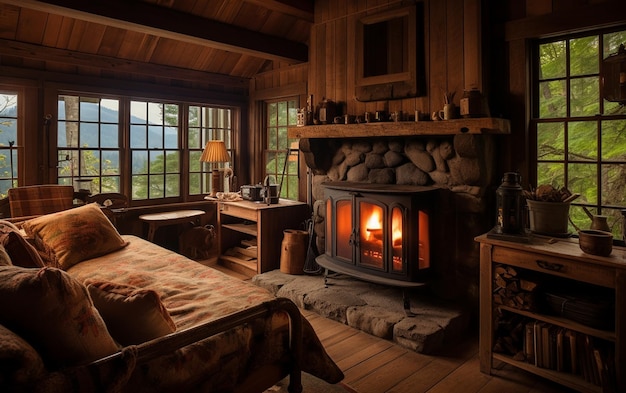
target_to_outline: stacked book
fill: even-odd
[[[580,375],[588,382],[603,387],[603,391],[611,391],[610,387],[615,385],[614,345],[609,342],[578,332],[541,321],[529,321],[525,324],[524,345],[524,356],[526,361],[538,367]]]

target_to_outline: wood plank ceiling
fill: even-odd
[[[189,71],[189,78],[197,77],[198,72],[206,73],[218,83],[237,78],[250,78],[270,66],[272,61],[294,64],[307,61],[309,35],[313,20],[313,0],[40,0],[0,0],[0,55],[45,62],[88,67],[102,67],[117,71],[149,73],[170,68],[174,70]],[[44,68],[56,70],[52,64]]]

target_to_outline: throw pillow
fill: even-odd
[[[0,323],[25,339],[37,350],[47,365],[53,368],[85,364],[117,352],[118,346],[108,332],[105,324],[92,302],[85,286],[60,269],[45,267],[41,269],[30,269],[13,266],[0,266]]]
[[[38,245],[39,244],[54,257],[59,268],[66,270],[70,267],[84,260],[104,255],[122,248],[128,244],[121,237],[115,228],[103,213],[97,204],[93,203],[79,207],[46,215],[29,220],[22,225],[28,236],[34,237]]]
[[[13,265],[17,266],[33,268],[40,268],[45,266],[44,262],[35,248],[22,236],[17,232],[9,232],[3,235],[0,235],[0,244],[3,245],[11,260]]]
[[[86,284],[95,306],[104,320],[111,335],[121,344],[126,346],[141,343],[175,332],[176,327],[168,312],[162,303],[158,294],[152,290],[138,288],[121,284],[106,282],[88,282]]]

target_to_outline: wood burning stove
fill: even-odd
[[[431,262],[430,228],[431,214],[436,198],[437,187],[409,186],[345,182],[324,183],[326,207],[326,234],[325,253],[316,258],[317,263],[328,270],[349,275],[376,283],[404,287],[415,287],[421,285],[426,281]]]

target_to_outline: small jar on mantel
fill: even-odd
[[[482,93],[477,89],[472,89],[470,90],[465,90],[463,96],[460,101],[460,113],[462,117],[467,118],[483,117],[486,115],[484,106],[484,102]]]

